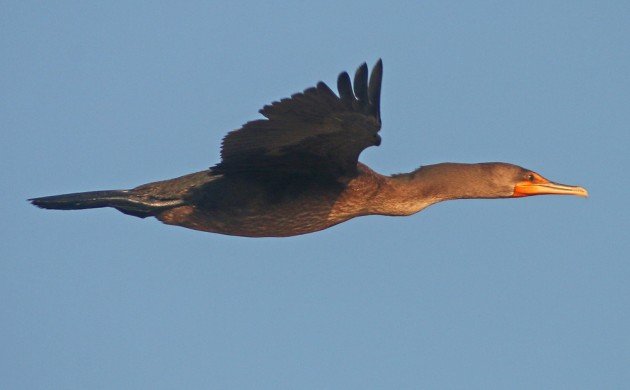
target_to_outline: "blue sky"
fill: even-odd
[[[278,2],[186,2],[176,5],[129,2],[6,2],[0,13],[0,121],[1,161],[0,276],[0,388],[53,388],[301,388],[622,388],[630,381],[630,215],[627,201],[630,135],[630,7],[627,2],[363,2],[293,4]],[[553,180],[588,187],[591,198],[539,197],[518,200],[458,201],[439,204],[409,218],[364,217],[315,234],[285,239],[250,239],[207,234],[126,216],[113,210],[58,212],[35,209],[25,198],[86,190],[125,188],[201,170],[217,162],[221,136],[257,116],[259,107],[322,81],[333,84],[340,70],[352,71],[364,60],[371,66],[380,56],[384,62],[382,146],[365,151],[360,159],[381,173],[394,173],[437,162],[507,161],[530,168]]]

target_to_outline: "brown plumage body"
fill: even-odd
[[[222,161],[210,169],[169,180],[145,184],[130,190],[98,191],[30,199],[38,207],[56,209],[77,209],[113,207],[125,213],[142,218],[152,216],[165,223],[208,232],[251,237],[283,237],[315,232],[360,216],[369,215],[405,216],[413,214],[430,205],[444,200],[478,198],[506,198],[545,194],[586,195],[584,188],[553,183],[532,171],[508,163],[489,163],[469,164],[447,163],[426,166],[410,173],[388,176],[379,174],[357,160],[364,148],[380,145],[380,95],[383,63],[378,61],[368,82],[366,64],[358,68],[352,87],[348,73],[342,73],[338,80],[339,98],[321,81],[316,87],[264,107],[261,112],[267,119],[251,121],[225,137],[222,149]]]
[[[191,187],[183,190],[189,200],[188,204],[168,209],[155,215],[166,224],[178,225],[193,229],[224,234],[255,237],[272,236],[289,236],[322,230],[355,217],[374,214],[389,215],[409,215],[427,206],[418,198],[411,200],[400,184],[403,180],[381,175],[360,163],[359,174],[345,185],[324,180],[299,177],[290,177],[276,182],[250,177],[231,177],[213,176],[207,171],[191,174],[199,180]],[[173,194],[172,186],[179,187],[182,179],[141,186],[136,192],[150,198],[162,192]]]

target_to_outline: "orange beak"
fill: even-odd
[[[571,195],[584,197],[588,197],[588,192],[585,188],[578,186],[573,186],[555,183],[548,180],[537,174],[534,174],[534,179],[530,181],[528,180],[517,183],[514,188],[513,197],[518,197],[538,195]]]

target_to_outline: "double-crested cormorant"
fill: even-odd
[[[36,198],[29,201],[42,208],[63,210],[113,207],[126,214],[143,218],[152,216],[165,223],[208,232],[251,237],[290,236],[318,231],[359,216],[376,215],[404,216],[413,214],[437,202],[454,199],[489,198],[510,198],[547,194],[588,196],[584,188],[553,183],[533,171],[512,164],[496,162],[471,164],[445,163],[424,166],[412,172],[390,176],[381,175],[357,160],[364,148],[380,145],[380,97],[383,68],[380,59],[374,67],[368,81],[368,69],[365,63],[357,69],[353,85],[347,72],[340,73],[337,82],[339,97],[324,83],[263,107],[259,112],[266,118],[248,122],[241,128],[231,132],[223,139],[220,162],[210,169],[173,179],[145,184],[132,189],[89,192]]]

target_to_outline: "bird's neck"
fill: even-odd
[[[382,213],[390,215],[409,215],[417,212],[435,203],[447,200],[458,199],[491,198],[499,197],[492,187],[481,182],[486,175],[484,174],[485,164],[442,163],[424,166],[412,172],[390,176],[385,179],[387,184],[384,188],[381,200],[383,207]]]

